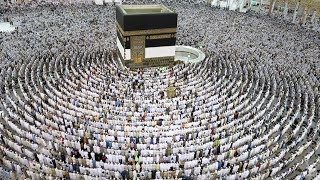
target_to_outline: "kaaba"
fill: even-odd
[[[169,66],[174,64],[176,36],[177,30],[177,14],[163,5],[116,5],[116,14],[117,44],[118,55],[124,65],[130,68],[142,68],[146,67]]]

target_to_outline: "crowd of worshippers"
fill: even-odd
[[[142,127],[137,134],[128,136],[118,132],[130,127],[118,126],[111,119],[116,119],[117,113],[112,113],[112,108],[100,117],[84,117],[71,122],[66,119],[55,119],[58,115],[53,112],[47,116],[57,121],[58,126],[47,127],[44,137],[53,136],[48,134],[49,129],[56,138],[55,142],[41,142],[39,137],[32,134],[32,141],[28,143],[35,145],[35,142],[40,142],[49,150],[50,156],[44,152],[37,152],[38,146],[33,148],[36,152],[32,154],[33,162],[25,159],[19,161],[30,166],[31,170],[23,171],[20,166],[8,163],[7,157],[15,158],[16,154],[2,147],[1,152],[5,154],[2,159],[2,163],[9,167],[13,166],[18,176],[37,178],[42,176],[35,172],[45,173],[48,180],[54,176],[75,179],[79,179],[81,175],[88,178],[97,177],[132,179],[144,179],[179,178],[183,177],[187,179],[192,178],[207,179],[234,173],[229,179],[245,178],[262,168],[267,168],[275,162],[271,159],[262,163],[262,159],[246,160],[250,153],[254,154],[260,150],[250,143],[247,145],[248,151],[244,151],[239,148],[233,148],[226,154],[225,149],[241,144],[252,138],[256,139],[269,127],[261,128],[259,133],[252,137],[247,136],[251,130],[242,131],[234,136],[237,141],[233,143],[228,143],[227,147],[220,145],[225,143],[219,141],[225,137],[231,136],[231,132],[219,134],[218,140],[214,138],[217,134],[217,129],[221,128],[230,122],[238,120],[240,114],[236,111],[225,119],[220,114],[216,114],[216,118],[223,121],[212,126],[207,124],[205,130],[200,129],[194,133],[185,132],[177,133],[172,132],[168,139],[157,135],[148,137],[142,135],[150,126]],[[118,87],[110,90],[114,91],[125,85],[128,90],[132,89],[136,94],[126,99],[137,99],[137,94],[143,92],[142,90],[133,90],[132,86],[136,86],[133,82],[145,80],[145,86],[154,86],[154,91],[160,93],[158,88],[166,81],[164,77],[172,73],[176,75],[171,78],[183,77],[184,81],[196,82],[200,77],[185,77],[185,73],[180,72],[193,70],[197,76],[206,65],[210,65],[208,61],[195,68],[187,65],[176,67],[171,71],[151,73],[139,71],[136,75],[123,78],[117,68],[112,69],[96,68],[97,64],[92,64],[90,69],[95,67],[88,76],[81,88],[93,87],[106,93],[110,87],[110,83],[118,82]],[[195,123],[195,128],[200,128],[204,125],[197,118],[202,115],[198,105],[193,107],[184,101],[176,100],[177,105],[175,109],[170,104],[168,100],[155,103],[157,104],[169,104],[172,110],[178,110],[181,106],[185,109],[192,109],[188,122]],[[188,85],[183,92],[190,96],[181,100],[194,99],[198,104],[214,103],[214,101],[205,101],[203,96],[198,96],[193,87]],[[104,72],[108,75],[113,75],[111,79],[106,80],[103,86],[99,87],[93,84],[94,76],[100,72]],[[162,112],[158,115],[173,115],[167,109],[151,107],[142,107],[146,113]],[[153,122],[154,115],[144,119],[142,115],[140,119],[131,118],[128,122],[147,121],[158,123],[159,129],[163,126],[162,119]],[[130,107],[128,103],[118,101],[118,99],[112,99],[112,106],[121,108]],[[79,108],[85,105],[81,99],[69,99],[70,103]],[[152,157],[147,156],[160,146],[165,147],[165,151]],[[45,115],[45,108],[40,103],[33,106],[37,112]],[[236,160],[226,161],[221,154],[224,151],[226,157],[238,157],[241,164],[235,164]],[[52,82],[53,86],[62,92],[63,81]],[[68,78],[74,82],[81,80],[80,76],[72,73]],[[13,142],[1,136],[2,144],[11,147]],[[201,146],[206,145],[204,149],[198,149],[190,142],[199,140]],[[272,169],[259,177],[269,177],[279,170]],[[144,103],[133,105],[134,112],[139,112]],[[222,77],[214,71],[209,74],[214,75],[211,83]],[[16,152],[23,152],[28,155],[30,151],[22,150],[16,145]],[[202,139],[207,135],[209,144],[201,144]],[[97,127],[107,130],[107,134],[101,132],[97,134]],[[276,131],[285,129],[275,122]],[[253,165],[257,166],[255,170],[250,171],[246,169]],[[141,96],[148,96],[153,97],[153,91]],[[31,116],[37,120],[37,114],[32,111]],[[20,118],[21,127],[29,127],[23,122]],[[33,102],[26,102],[26,106],[32,107]],[[223,97],[222,87],[217,93]],[[169,116],[176,121],[171,123],[175,124],[179,118]],[[105,103],[93,104],[98,108]],[[210,175],[208,169],[217,171]],[[79,59],[91,59],[84,55]],[[267,156],[276,150],[268,150]],[[45,104],[49,104],[49,99],[44,99]],[[49,98],[58,99],[48,93]],[[284,142],[276,147],[284,147]],[[146,81],[151,76],[152,82]],[[190,125],[184,123],[183,128]],[[174,152],[175,148],[179,148],[178,152]],[[10,175],[14,178],[13,170]],[[9,129],[2,126],[2,130]],[[212,63],[212,67],[218,67]],[[159,77],[160,81],[158,81],[155,77]],[[203,85],[206,82],[200,80]],[[203,116],[211,116],[212,113]],[[110,62],[105,65],[109,67]],[[12,124],[8,126],[15,128]],[[213,88],[207,90],[211,92]],[[227,93],[231,98],[231,93]],[[274,140],[270,139],[268,143]],[[116,171],[109,171],[111,169]]]
[[[263,144],[258,150],[253,143],[248,143],[245,150],[232,147],[260,137],[270,126],[280,131],[286,129],[277,122],[269,122],[253,138],[249,135],[253,132],[249,128],[237,133],[233,131],[221,133],[216,137],[217,131],[229,123],[243,118],[240,112],[236,111],[226,116],[217,112],[211,112],[221,122],[212,127],[198,120],[201,111],[197,109],[208,102],[202,93],[192,90],[192,86],[179,89],[182,102],[176,101],[173,108],[166,107],[164,88],[168,83],[166,79],[182,78],[184,83],[200,82],[206,80],[200,77],[194,78],[187,74],[201,74],[206,65],[213,65],[208,69],[216,67],[207,60],[194,69],[187,65],[176,67],[168,71],[141,71],[134,75],[127,75],[114,67],[104,67],[92,72],[92,65],[84,66],[91,71],[82,86],[72,88],[68,91],[79,90],[84,87],[100,90],[114,95],[100,98],[113,102],[100,117],[83,117],[75,122],[57,118],[58,114],[51,112],[47,116],[56,121],[57,127],[46,127],[47,131],[43,134],[44,138],[31,133],[25,135],[31,137],[32,141],[23,140],[33,151],[19,149],[12,140],[19,141],[8,129],[17,127],[11,123],[0,126],[1,131],[11,135],[11,140],[1,134],[1,164],[10,167],[10,171],[3,170],[3,177],[27,177],[40,178],[44,174],[49,179],[55,176],[79,180],[81,174],[87,179],[100,176],[129,179],[193,178],[206,179],[218,177],[227,177],[232,179],[252,177],[253,173],[257,179],[275,175],[286,162],[281,160],[276,168],[268,169],[278,161],[272,159],[261,161],[277,150],[286,152],[290,138],[283,143],[278,143],[272,150]],[[314,99],[319,99],[320,63],[320,39],[319,32],[303,29],[299,26],[266,16],[247,14],[217,9],[202,5],[185,3],[187,1],[165,1],[164,4],[178,13],[178,44],[192,46],[204,45],[204,50],[210,58],[228,62],[222,65],[227,79],[232,81],[232,72],[228,71],[226,64],[235,62],[251,71],[266,69],[282,77],[287,77],[287,71],[299,84],[305,77],[310,85],[296,87],[305,93],[315,94]],[[14,33],[0,33],[0,39],[3,40],[0,59],[1,72],[0,81],[2,95],[1,102],[7,102],[5,95],[7,74],[17,74],[18,70],[25,61],[48,54],[44,59],[55,59],[60,53],[73,52],[72,62],[88,58],[78,52],[96,52],[98,48],[102,53],[115,52],[115,42],[116,32],[114,26],[115,10],[113,5],[97,6],[87,3],[86,4],[60,5],[22,6],[12,7],[5,11],[5,16],[19,28]],[[173,119],[171,109],[177,109],[181,106],[191,110],[187,123],[182,123],[182,129],[191,127],[199,131],[195,133],[184,132],[180,134],[170,131],[169,137],[161,137],[161,132],[154,132],[155,136],[145,137],[141,133],[153,128],[149,126],[136,130],[136,134],[117,134],[121,129],[130,132],[133,127],[126,130],[112,119],[119,115],[115,113],[117,109],[127,107],[126,111],[139,112],[142,108],[144,113],[138,116],[126,114],[129,123],[149,122],[160,129],[169,126],[166,119]],[[163,107],[144,106],[130,101],[130,105],[122,99],[136,100],[140,93],[141,98],[149,94],[148,101],[151,104],[165,103]],[[38,120],[37,113],[45,114],[44,105],[33,102],[25,102],[26,107],[34,107],[31,117]],[[85,108],[87,101],[79,98],[67,100],[77,108]],[[104,85],[96,85],[92,79],[98,74],[109,76]],[[52,86],[61,92],[66,88],[61,79],[52,82]],[[206,148],[198,150],[194,142],[200,143],[206,136],[210,143]],[[81,77],[66,71],[65,76],[73,82],[82,81]],[[16,159],[22,152],[33,159],[25,158],[18,159],[21,165],[10,163],[11,159]],[[225,94],[221,88],[217,87],[218,98],[234,96],[231,91]],[[249,161],[250,153],[260,152],[260,148],[266,150],[264,154]],[[220,139],[231,137],[239,141],[230,143],[225,147]],[[122,98],[117,97],[119,90],[111,86],[111,84],[119,83],[116,87],[125,89]],[[161,148],[165,151],[148,158],[149,151]],[[218,82],[222,75],[213,72],[211,82]],[[94,99],[94,108],[103,108],[102,100]],[[38,144],[45,144],[50,151],[38,151]],[[255,107],[248,118],[253,120],[259,108]],[[158,110],[165,118],[144,115],[155,114]],[[100,128],[107,130],[108,134],[94,133]],[[226,161],[227,157],[239,157],[239,165],[233,159]],[[176,150],[173,144],[190,148]],[[42,143],[41,140],[54,137],[57,139]],[[130,1],[129,3],[150,3],[150,1]],[[303,93],[300,97],[302,102],[309,97]],[[197,101],[197,106],[185,102],[188,100]],[[150,77],[155,80],[153,85],[147,82]],[[21,119],[20,127],[28,127]],[[268,171],[263,173],[257,173],[260,168]],[[47,96],[44,104],[51,103]],[[17,148],[15,152],[9,149],[14,146]],[[30,169],[22,168],[22,165],[28,165]],[[270,139],[263,143],[268,144],[274,139]],[[247,169],[255,165],[254,171]],[[223,108],[227,111],[225,104],[220,104]],[[97,59],[98,55],[87,59]],[[316,142],[311,147],[318,147]],[[178,74],[185,69],[186,73]],[[51,94],[43,89],[43,93]],[[50,99],[58,99],[53,95]],[[215,158],[207,158],[210,154]],[[249,93],[244,90],[241,94]],[[24,114],[18,111],[19,116]],[[8,121],[4,115],[0,115]]]
[[[142,103],[130,106],[131,101],[127,102],[121,102],[116,98],[102,98],[104,102],[99,101],[95,104],[93,100],[89,102],[80,98],[67,100],[74,106],[80,108],[92,103],[97,108],[104,106],[107,101],[111,102],[111,106],[99,117],[82,117],[71,122],[67,119],[55,119],[59,116],[54,111],[47,115],[56,121],[56,125],[45,126],[43,137],[50,139],[54,134],[55,141],[41,142],[41,137],[33,134],[28,146],[34,145],[33,149],[35,153],[23,149],[1,135],[2,144],[16,148],[16,152],[10,151],[6,148],[1,148],[3,154],[2,163],[16,171],[17,176],[31,177],[36,178],[42,175],[36,172],[45,173],[48,180],[54,176],[75,179],[79,179],[81,175],[88,178],[97,177],[136,179],[186,178],[184,179],[195,178],[204,179],[225,176],[231,179],[244,178],[255,175],[259,169],[268,169],[264,174],[259,174],[256,178],[273,176],[282,167],[284,162],[280,162],[281,166],[269,170],[269,166],[276,164],[277,159],[266,159],[278,149],[286,150],[295,140],[280,142],[278,137],[268,140],[265,144],[271,144],[276,138],[279,143],[272,149],[267,148],[267,153],[250,160],[250,154],[254,154],[266,148],[266,145],[256,147],[254,142],[247,144],[245,150],[241,148],[232,148],[251,140],[259,138],[270,127],[275,127],[275,131],[281,132],[287,127],[280,127],[279,121],[265,122],[267,126],[261,127],[253,137],[249,134],[253,131],[249,128],[238,133],[234,131],[218,133],[219,128],[224,128],[229,123],[244,117],[239,115],[238,110],[224,118],[222,114],[208,113],[205,107],[208,103],[215,104],[214,100],[205,101],[204,96],[201,96],[201,90],[197,93],[192,86],[187,84],[183,93],[185,97],[178,99],[170,104],[170,100],[155,98],[156,103]],[[135,84],[128,82],[145,81],[145,87],[154,86],[153,90],[159,94],[161,85],[169,83],[164,79],[173,71],[161,72],[139,72],[132,76],[122,76],[118,69],[109,67],[97,68],[97,64],[91,64],[88,68],[92,71],[88,74],[88,79],[81,79],[80,75],[74,74],[67,76],[72,82],[83,81],[81,87],[99,90],[103,92],[113,92],[118,97],[122,98],[139,100],[138,94],[145,91],[140,89],[134,90]],[[185,129],[177,133],[172,130],[168,136],[160,136],[162,131],[154,136],[147,137],[142,134],[155,126],[137,127],[136,134],[125,134],[132,131],[127,126],[116,124],[114,120],[119,118],[114,108],[134,108],[133,112],[145,112],[140,115],[135,115],[128,119],[128,123],[147,122],[155,123],[157,129],[176,124],[180,120],[179,116],[185,116],[185,113],[173,115],[172,111],[180,109],[191,109],[188,123],[183,123],[181,127],[186,128],[191,125],[200,130],[190,133]],[[218,64],[210,64],[208,60],[195,68],[186,65],[174,68],[172,80],[185,79],[182,81],[196,82],[203,85],[208,83],[203,81],[201,71],[207,66],[218,67]],[[17,158],[17,152],[28,154],[33,157],[33,161],[25,159],[18,160],[22,164],[26,164],[32,168],[26,171],[21,170],[21,166],[11,164],[6,157]],[[100,87],[93,83],[97,74],[103,72],[114,77],[109,79]],[[202,116],[215,115],[218,123],[206,124],[197,119]],[[46,115],[44,105],[25,102],[26,109],[33,106],[37,112]],[[152,114],[156,113],[160,116],[169,116],[170,123],[163,124],[163,120],[153,121],[155,116],[144,116],[144,113]],[[63,81],[59,80],[51,84],[61,92],[65,87]],[[211,84],[222,78],[216,71],[210,72],[212,76]],[[172,109],[149,107],[153,104],[167,104]],[[50,152],[39,152],[36,142],[46,147]],[[130,94],[120,94],[115,90],[123,88],[132,91]],[[142,94],[142,99],[154,98],[154,92]],[[165,147],[164,151],[149,157],[159,146]],[[223,93],[221,88],[216,92],[221,96],[227,95],[230,99],[232,93]],[[232,137],[235,142],[225,144],[224,137]],[[254,115],[259,111],[254,107],[249,119],[254,119]],[[49,99],[56,99],[62,95],[58,93],[56,97],[48,92]],[[193,71],[196,76],[185,76],[184,70],[188,72]],[[192,107],[187,103],[189,99],[195,101],[197,105]],[[205,146],[205,149],[198,149],[192,142],[197,142],[199,146]],[[37,114],[31,110],[31,117],[38,119]],[[21,127],[28,127],[24,121],[20,118]],[[214,88],[209,88],[203,95],[212,92]],[[51,100],[44,98],[44,104],[49,104]],[[120,111],[126,115],[130,116],[130,111]],[[201,144],[204,138],[211,143]],[[81,59],[92,59],[85,56],[80,55]],[[10,134],[7,127],[1,127],[1,130],[6,130]],[[314,143],[311,147],[316,148],[320,145]],[[117,82],[116,88],[109,87]],[[256,166],[249,172],[248,167]],[[18,128],[11,124],[7,124],[12,128]],[[214,170],[214,174],[208,174],[210,170]],[[222,107],[221,112],[229,110]],[[103,66],[112,66],[110,62]],[[18,137],[13,137],[19,142]],[[229,80],[234,79],[230,75]],[[148,81],[151,76],[152,82]],[[15,176],[12,171],[10,175]],[[159,81],[154,77],[159,77]],[[298,124],[298,120],[293,123]],[[205,129],[200,128],[205,125]],[[304,147],[299,147],[299,151]],[[315,171],[312,167],[310,171]]]
[[[209,51],[213,51],[218,54],[230,56],[229,58],[235,58],[241,61],[249,61],[254,60],[260,65],[267,65],[274,66],[280,70],[297,68],[301,74],[313,75],[319,75],[319,45],[320,43],[319,28],[314,31],[304,29],[297,25],[289,23],[284,20],[274,19],[266,15],[252,14],[247,14],[238,12],[222,10],[203,5],[174,2],[168,3],[161,1],[166,5],[178,13],[178,33],[177,44],[194,46],[205,45],[205,49]],[[115,9],[111,3],[104,6],[97,6],[89,4],[84,5],[80,4],[72,4],[72,6],[62,5],[46,5],[23,8],[23,6],[17,6],[11,11],[4,13],[3,17],[8,18],[18,27],[18,30],[10,35],[7,33],[0,33],[3,44],[0,55],[1,60],[1,64],[15,64],[34,52],[42,53],[44,51],[48,51],[54,53],[65,49],[82,51],[89,47],[92,48],[101,47],[114,50],[115,46],[114,38],[116,35],[114,28]],[[143,3],[147,4],[151,1],[129,1],[126,3]],[[319,27],[317,23],[314,27]]]

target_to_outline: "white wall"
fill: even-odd
[[[229,3],[229,9],[232,10],[237,10],[235,9],[239,8],[239,0],[229,0],[230,5]]]
[[[227,8],[228,6],[228,2],[226,1],[220,1],[220,7],[223,8]]]
[[[94,0],[96,5],[103,5],[103,0]]]
[[[5,22],[1,23],[0,21],[0,32],[10,32],[15,30],[15,27],[10,25],[10,23],[9,22]]]
[[[244,4],[245,4],[246,0],[228,0],[224,1],[218,0],[212,0],[211,5],[212,6],[223,8],[229,8],[229,10],[234,10],[239,9],[241,13],[242,12],[245,12],[249,9],[247,8],[243,8]]]
[[[104,2],[109,3],[111,3],[122,4],[122,0],[104,0]]]
[[[163,57],[168,56],[175,56],[175,46],[163,46],[159,47],[150,47],[145,49],[145,58]]]
[[[175,56],[175,46],[163,46],[159,47],[153,47],[145,48],[145,58],[166,57],[164,56]],[[121,43],[118,37],[117,38],[117,46],[121,54],[125,61],[126,60],[130,60],[131,58],[131,50],[129,49],[124,49],[124,48]]]
[[[219,0],[212,0],[211,5],[212,6],[218,6],[219,4]]]
[[[117,36],[117,41],[116,39],[117,43],[117,46],[120,52],[122,57],[123,57],[124,60],[130,60],[131,58],[131,56],[130,49],[124,49],[124,48],[120,42],[119,38]],[[124,58],[124,53],[126,55]]]

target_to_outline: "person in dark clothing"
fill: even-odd
[[[62,152],[60,156],[60,157],[63,162],[66,162],[66,159],[64,154]],[[90,154],[90,153],[89,152],[89,154]]]
[[[52,161],[52,163],[54,168],[56,168],[56,162],[54,158]]]
[[[151,178],[154,179],[156,179],[156,173],[157,171],[156,170],[152,170],[152,174]]]
[[[39,159],[36,153],[34,153],[34,157],[37,162],[39,163]]]
[[[125,170],[121,172],[122,179],[126,180],[127,178],[128,180],[128,174],[129,174],[127,170]]]

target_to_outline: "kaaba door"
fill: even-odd
[[[131,60],[135,63],[142,63],[142,62],[145,58],[145,36],[131,36],[130,39],[131,58]]]

